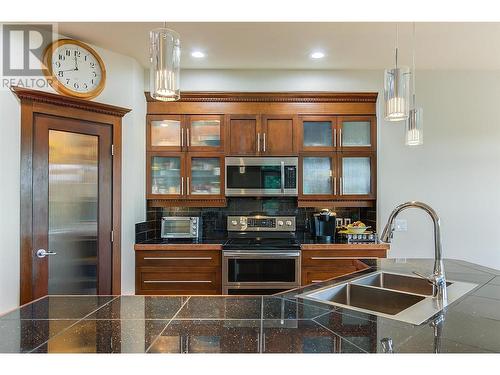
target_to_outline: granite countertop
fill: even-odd
[[[305,287],[274,296],[164,296],[47,296],[0,317],[0,352],[23,352],[52,353],[64,352],[135,353],[139,352],[190,353],[198,352],[265,353],[336,353],[340,352],[361,353],[382,351],[380,340],[386,337],[392,337],[395,352],[433,352],[437,349],[442,352],[500,352],[500,271],[457,260],[445,260],[445,269],[449,280],[475,282],[479,286],[469,294],[448,306],[439,341],[434,336],[434,329],[427,323],[417,326],[350,310],[295,298],[298,293],[354,277],[359,274]],[[384,259],[378,261],[377,266],[362,273],[372,272],[378,269],[409,273],[414,270],[425,272],[432,270],[433,259],[407,260]]]

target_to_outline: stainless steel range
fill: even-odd
[[[223,263],[222,282],[223,294],[273,294],[300,286],[300,245],[295,238],[295,217],[291,217],[255,215],[256,216],[228,216],[227,221],[228,239],[223,246]]]

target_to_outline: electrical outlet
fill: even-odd
[[[396,219],[395,222],[394,226],[394,230],[400,232],[406,231],[408,230],[407,225],[407,220],[403,219]]]

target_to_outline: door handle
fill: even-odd
[[[263,151],[265,154],[266,150],[266,133],[263,133]]]
[[[257,133],[257,152],[260,152],[260,133]]]
[[[47,251],[44,249],[39,249],[38,251],[37,249],[36,256],[39,258],[45,258],[46,256],[57,255],[57,253],[52,251]]]
[[[186,146],[189,147],[190,147],[190,132],[188,127],[186,130]]]
[[[184,146],[184,130],[182,127],[181,132],[181,148],[185,147]]]
[[[184,177],[181,177],[181,195],[185,194],[184,193]]]
[[[186,186],[187,195],[191,194],[190,193],[190,177],[187,177],[187,181]]]

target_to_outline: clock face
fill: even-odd
[[[102,62],[94,51],[74,41],[65,41],[59,44],[58,40],[52,49],[50,58],[47,62],[51,71],[52,80],[57,80],[57,84],[52,86],[58,91],[74,96],[87,98],[97,96],[102,90],[105,77],[103,70]]]

